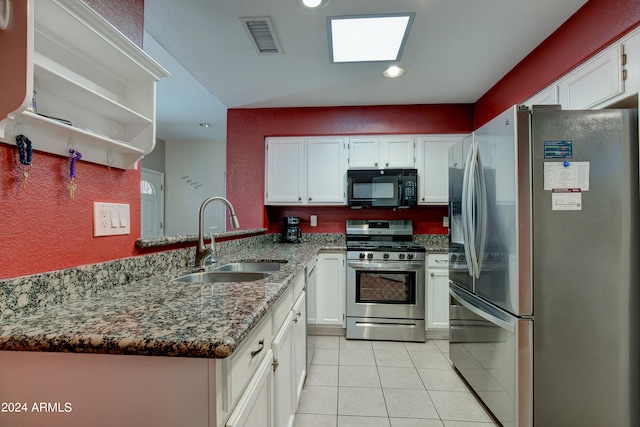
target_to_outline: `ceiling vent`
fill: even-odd
[[[256,49],[261,54],[281,54],[282,50],[276,36],[272,22],[270,17],[246,17],[244,18],[240,18],[246,30],[247,30]]]

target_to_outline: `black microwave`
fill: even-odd
[[[394,207],[405,208],[417,205],[417,169],[349,169],[347,173],[347,189],[348,205],[352,207]]]

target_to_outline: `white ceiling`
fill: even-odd
[[[158,83],[157,106],[157,136],[168,141],[209,140],[224,141],[226,137],[226,108],[241,108],[451,103],[473,103],[586,2],[582,0],[332,0],[324,9],[309,11],[298,5],[294,0],[145,0],[145,50],[173,75]],[[415,12],[415,18],[399,64],[406,68],[406,75],[394,80],[383,78],[382,71],[389,63],[331,64],[329,58],[326,16],[392,13]],[[283,51],[281,55],[258,55],[239,17],[270,16]],[[204,120],[215,126],[204,130],[196,125]]]

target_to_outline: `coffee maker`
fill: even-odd
[[[289,243],[301,243],[300,217],[283,217],[282,238],[282,242]]]

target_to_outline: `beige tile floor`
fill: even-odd
[[[298,408],[294,427],[354,427],[358,426],[375,427],[494,427],[494,423],[454,371],[448,359],[448,340],[431,340],[426,343],[403,343],[380,341],[347,340],[342,336],[316,336],[315,341],[315,352]]]

